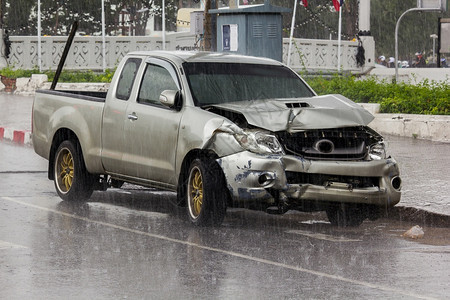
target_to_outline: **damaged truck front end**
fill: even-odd
[[[238,109],[232,105],[223,105],[207,109],[213,112],[240,120],[239,126],[233,123],[225,122],[215,130],[205,147],[219,154],[218,163],[222,168],[228,189],[234,206],[263,209],[270,213],[283,213],[291,209],[306,211],[324,210],[333,224],[343,226],[358,225],[367,217],[376,218],[380,211],[390,208],[400,201],[401,191],[401,182],[398,165],[395,160],[387,155],[382,136],[365,125],[372,120],[363,112],[359,115],[359,108],[355,107],[350,119],[336,109],[334,118],[330,117],[331,110],[318,109],[313,112],[316,104],[308,104],[308,108],[302,108],[300,103],[297,109],[283,108],[281,112],[271,108],[271,117],[258,115],[258,103],[249,104],[243,109]],[[337,124],[341,127],[317,129],[318,123]],[[317,110],[326,112],[321,118]],[[314,114],[313,122],[307,122]],[[284,127],[280,121],[284,118]],[[291,100],[288,105],[294,105]]]
[[[218,161],[224,172],[230,192],[234,201],[241,202],[264,201],[268,204],[278,206],[282,212],[290,207],[307,211],[313,201],[318,209],[324,209],[330,202],[363,204],[390,207],[398,203],[400,199],[401,182],[397,164],[393,158],[387,158],[376,160],[347,161],[329,160],[314,160],[295,155],[279,154],[258,154],[247,151],[243,151],[235,154],[220,158]]]
[[[225,55],[223,59],[199,57],[183,64],[194,105],[202,109],[202,115],[208,115],[209,120],[203,128],[203,148],[215,153],[233,206],[261,208],[274,213],[282,213],[290,209],[305,211],[324,210],[332,224],[344,226],[358,225],[366,218],[376,218],[380,211],[390,208],[400,201],[401,191],[401,182],[398,165],[394,159],[387,155],[382,136],[367,126],[375,118],[359,105],[341,95],[317,96],[299,75],[278,62],[257,58],[246,58],[233,57],[236,63],[228,63]]]

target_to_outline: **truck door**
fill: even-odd
[[[162,91],[167,90],[181,90],[180,82],[175,69],[170,63],[158,59],[152,58],[147,60],[139,90],[135,101],[130,101],[127,107],[127,115],[129,120],[125,125],[125,129],[124,152],[123,159],[127,166],[125,175],[139,178],[170,185],[175,183],[175,160],[177,148],[179,125],[182,114],[179,110],[169,108],[160,103],[159,98]]]
[[[123,165],[124,139],[125,135],[124,130],[124,125],[128,120],[126,114],[126,109],[128,102],[132,95],[134,82],[143,59],[132,57],[126,60],[119,77],[117,86],[111,93],[105,105],[103,116],[102,139],[102,161],[104,168],[109,172],[122,174],[123,169]]]

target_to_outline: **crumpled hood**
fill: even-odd
[[[241,102],[227,103],[212,106],[219,108],[243,114],[249,124],[271,131],[281,131],[285,130],[292,132],[313,129],[323,129],[367,125],[374,119],[373,115],[359,105],[341,95],[335,94],[333,95],[317,96],[309,98],[270,100],[260,100]]]

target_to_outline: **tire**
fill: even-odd
[[[359,209],[356,205],[342,203],[335,205],[331,205],[326,209],[326,213],[328,218],[330,222],[333,226],[344,227],[355,227],[360,226],[365,219],[366,219],[366,215],[363,210]]]
[[[195,159],[191,164],[189,168],[185,197],[186,197],[187,214],[191,222],[198,226],[217,226],[222,223],[226,213],[228,194],[225,184],[224,177],[222,171],[215,161],[211,159]]]
[[[383,207],[381,207],[373,205],[365,205],[367,206],[363,206],[364,212],[365,210],[366,215],[369,220],[374,221],[382,217],[383,215]]]
[[[66,140],[60,144],[56,152],[54,164],[54,182],[57,193],[64,201],[85,201],[89,199],[93,192],[94,178],[92,175],[87,172],[82,155],[80,145],[76,141]]]

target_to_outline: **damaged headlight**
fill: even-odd
[[[369,158],[372,160],[381,160],[386,158],[386,149],[384,142],[379,142],[375,144],[374,144],[369,147]]]
[[[234,135],[235,138],[240,145],[245,149],[251,152],[262,154],[284,154],[284,152],[281,145],[276,137],[268,132],[252,130],[243,130],[243,131]]]

